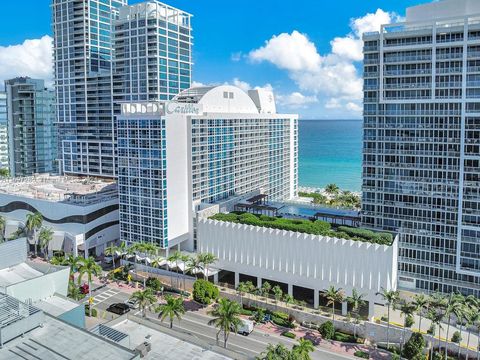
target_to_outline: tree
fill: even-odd
[[[216,256],[210,253],[200,253],[202,254],[198,254],[200,264],[201,264],[204,271],[204,279],[208,281],[208,274],[209,266],[215,263],[218,259]]]
[[[431,322],[433,327],[432,342],[431,350],[430,359],[433,359],[433,341],[435,333],[435,329],[437,326],[439,330],[438,343],[438,348],[440,351],[440,331],[442,328],[441,324],[444,318],[444,316],[443,312],[438,309],[440,308],[431,307],[427,313],[427,317]]]
[[[407,324],[407,318],[411,316],[415,311],[415,305],[412,304],[406,301],[402,301],[399,306],[400,314],[400,315],[405,317],[403,325],[402,339],[401,344],[400,352],[402,353],[402,349],[405,341],[405,332]]]
[[[406,343],[402,354],[406,359],[416,359],[421,355],[423,354],[423,351],[426,345],[425,340],[421,334],[416,332],[414,332]]]
[[[310,360],[310,358],[309,353],[314,351],[315,349],[311,341],[306,339],[300,338],[298,344],[294,345],[292,350],[292,354],[295,360]]]
[[[83,260],[83,258],[70,254],[65,260],[65,265],[70,267],[70,277],[72,277],[79,269]]]
[[[26,223],[25,227],[27,230],[29,234],[33,235],[32,239],[34,243],[34,253],[36,257],[37,255],[37,238],[36,234],[37,230],[41,228],[43,220],[41,213],[37,212],[33,213],[28,213],[26,216]]]
[[[8,177],[10,176],[9,169],[7,168],[0,168],[0,177]]]
[[[170,323],[170,328],[173,328],[173,322],[176,317],[180,321],[182,316],[185,312],[184,304],[184,300],[180,297],[166,296],[166,303],[161,305],[157,307],[156,312],[159,313],[158,317],[162,322],[168,316]]]
[[[338,194],[340,190],[338,186],[335,184],[331,183],[331,184],[326,185],[325,190],[326,193],[332,196],[336,195]]]
[[[366,305],[366,301],[364,300],[365,294],[359,294],[356,289],[352,289],[352,295],[346,298],[347,302],[352,306],[352,311],[354,315],[356,321],[354,327],[354,337],[356,337],[356,325],[358,324],[359,320],[359,310],[361,307]]]
[[[157,302],[157,299],[152,290],[152,289],[148,288],[147,289],[134,292],[129,298],[138,302],[139,308],[142,312],[142,317],[146,318],[146,312],[151,306]]]
[[[185,277],[186,267],[187,269],[187,264],[190,258],[190,256],[186,254],[182,254],[180,259],[183,263],[182,271],[183,279],[183,291],[186,291],[186,286],[185,281],[186,281]]]
[[[79,285],[81,284],[83,276],[87,274],[87,279],[89,287],[89,302],[92,297],[91,295],[92,289],[92,277],[100,275],[102,271],[101,267],[96,263],[94,258],[90,257],[79,261],[80,266],[78,270],[79,274],[78,281]],[[92,314],[92,306],[89,306],[89,316],[93,315]]]
[[[176,280],[177,282],[177,288],[179,287],[178,280],[178,261],[181,260],[182,255],[179,251],[175,251],[174,253],[169,256],[168,255],[167,261],[170,263],[175,263],[175,270],[177,274]],[[173,285],[173,280],[172,282],[172,287]]]
[[[257,360],[290,360],[291,358],[291,354],[290,352],[285,345],[279,343],[279,344],[274,345],[272,344],[268,344],[266,349],[265,351],[261,353],[259,357],[257,357]]]
[[[203,270],[202,265],[198,256],[199,255],[190,257],[187,263],[187,270],[195,275],[195,278],[198,278],[198,272],[202,271]]]
[[[416,294],[413,299],[412,304],[415,308],[415,311],[419,317],[419,323],[418,330],[420,333],[421,329],[421,325],[423,314],[423,312],[426,308],[429,302],[427,297],[423,294]]]
[[[115,261],[116,253],[119,252],[119,247],[114,244],[116,243],[112,242],[111,242],[109,246],[105,249],[104,254],[107,256],[111,256],[112,258],[112,264],[114,270],[116,268]]]
[[[213,284],[203,279],[199,279],[194,282],[193,287],[193,296],[194,300],[201,303],[201,304],[208,305],[212,300],[216,300],[218,298],[219,292],[218,288]]]
[[[243,308],[243,297],[248,290],[248,286],[246,282],[239,282],[239,283],[236,290],[237,290],[237,293],[240,297],[240,303]]]
[[[241,309],[239,304],[233,301],[231,301],[225,298],[220,298],[218,302],[218,306],[208,312],[208,314],[214,317],[213,319],[208,322],[209,325],[213,325],[219,329],[216,335],[217,341],[218,341],[220,333],[224,333],[224,348],[227,348],[227,342],[231,331],[237,332],[242,322],[240,317]]]
[[[324,323],[320,325],[319,330],[320,333],[324,339],[328,340],[333,338],[335,333],[335,329],[333,324],[332,321],[329,320]]]
[[[262,283],[261,292],[262,290],[262,295],[266,298],[266,302],[268,303],[268,299],[270,291],[272,288],[271,284],[267,281],[266,281]]]
[[[330,286],[329,288],[325,290],[325,292],[323,296],[327,299],[327,306],[331,305],[332,307],[332,318],[334,322],[335,320],[335,303],[340,303],[342,302],[344,298],[344,294],[341,288],[336,289],[334,286]]]
[[[464,296],[459,293],[454,293],[456,294],[451,293],[449,299],[447,307],[445,309],[445,315],[447,318],[447,326],[445,342],[444,341],[445,347],[445,360],[447,360],[448,349],[448,345],[449,331],[452,313],[453,314],[460,318],[463,307],[465,300]]]
[[[5,239],[5,235],[6,221],[4,217],[2,216],[0,216],[0,242],[3,242]]]
[[[47,260],[48,262],[48,248],[50,243],[53,239],[53,235],[54,233],[52,229],[48,228],[42,227],[39,234],[38,239],[40,247],[42,250],[46,261]]]
[[[288,294],[284,294],[283,299],[283,300],[285,303],[288,308],[288,305],[294,302],[292,301],[294,300],[292,295]]]
[[[470,342],[470,338],[471,332],[470,328],[473,326],[477,326],[479,324],[480,320],[480,312],[478,308],[479,307],[472,307],[468,313],[466,317],[466,326],[468,335],[467,338],[467,349],[469,348]],[[468,360],[468,352],[467,350],[466,360]]]
[[[394,310],[399,299],[399,292],[397,291],[391,290],[387,290],[383,288],[382,288],[380,293],[376,294],[381,296],[387,306],[387,350],[389,347],[389,341],[390,319],[390,309],[393,308]]]
[[[272,289],[273,294],[276,302],[277,305],[278,303],[278,301],[282,298],[283,292],[279,285],[275,285]]]

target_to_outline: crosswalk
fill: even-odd
[[[95,306],[99,304],[120,293],[120,291],[112,289],[109,289],[101,293],[93,295],[94,299],[93,300],[93,306]],[[87,299],[83,302],[88,303],[88,295],[87,298]]]

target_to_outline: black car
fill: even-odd
[[[110,305],[107,309],[107,311],[120,315],[122,315],[127,313],[130,311],[130,307],[126,304],[122,303],[117,303]]]

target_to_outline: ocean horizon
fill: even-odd
[[[301,119],[299,123],[299,186],[306,187],[322,188],[329,183],[336,183],[341,189],[357,192],[361,191],[362,157],[362,120],[311,120]]]

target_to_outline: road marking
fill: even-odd
[[[120,293],[120,291],[112,290],[114,289],[109,289],[97,295],[94,295],[93,307],[94,306],[96,306],[101,303]],[[83,302],[86,303],[88,303],[88,298],[87,300]]]

